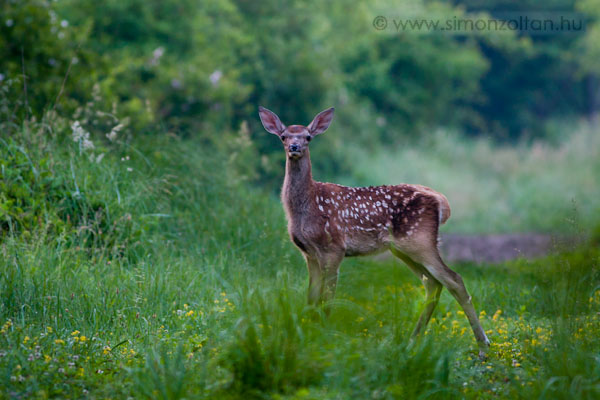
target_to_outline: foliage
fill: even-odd
[[[206,0],[200,8],[194,1],[106,1],[100,8],[94,0],[52,2],[47,0],[5,1],[2,7],[0,73],[4,79],[27,78],[11,91],[10,100],[27,103],[18,111],[39,116],[50,107],[67,114],[90,99],[93,84],[97,84],[108,107],[115,103],[121,116],[130,116],[132,125],[140,130],[158,122],[191,135],[212,136],[211,130],[237,130],[243,121],[249,121],[251,130],[258,129],[255,114],[259,103],[275,109],[286,123],[307,123],[318,110],[334,103],[342,112],[344,128],[366,143],[374,141],[397,141],[400,137],[444,126],[499,138],[544,137],[548,120],[595,113],[597,102],[592,93],[595,86],[593,26],[584,34],[537,36],[489,33],[465,37],[456,35],[379,32],[371,26],[377,12],[427,19],[484,18],[500,14],[506,7],[496,2],[457,5],[441,2],[355,4],[345,1],[323,4],[311,0],[255,3],[231,0]],[[579,11],[595,19],[591,3],[582,1],[575,6],[570,2],[559,2],[564,13]],[[257,138],[261,150],[269,152],[275,148],[267,139]],[[522,5],[511,12],[538,10],[538,5]],[[585,57],[575,57],[572,47],[583,49]]]
[[[44,110],[59,105],[71,109],[79,103],[86,100],[85,93],[90,90],[93,84],[105,70],[100,58],[83,48],[79,48],[89,37],[85,26],[76,30],[69,26],[69,22],[58,15],[55,9],[55,2],[47,0],[37,0],[15,1],[3,1],[0,8],[0,83],[6,79],[19,79],[19,85],[11,85],[9,94],[3,94],[14,104],[21,103],[22,107],[12,107],[11,114],[21,117],[27,114],[40,116]],[[64,80],[67,75],[71,78]]]
[[[52,172],[48,164],[50,160],[46,157],[39,159],[35,165],[23,147],[16,144],[13,139],[0,141],[0,228],[3,235],[14,234],[21,231],[27,234],[39,226],[47,226],[60,231],[65,222],[59,216],[63,211],[62,200],[70,197],[62,182],[52,179]]]

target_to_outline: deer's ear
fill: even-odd
[[[285,129],[285,127],[282,123],[277,115],[271,111],[259,105],[259,115],[262,123],[265,129],[269,132],[278,136],[282,134]]]
[[[317,135],[322,133],[326,131],[330,124],[333,118],[334,112],[334,108],[332,107],[319,113],[307,127],[309,131],[312,135]]]

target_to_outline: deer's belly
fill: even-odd
[[[389,248],[389,243],[377,234],[358,234],[347,236],[345,242],[345,255],[349,257],[354,256],[369,255],[383,252]]]

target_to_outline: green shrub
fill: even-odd
[[[0,139],[0,228],[3,236],[10,234],[28,234],[32,231],[41,228],[51,230],[53,234],[58,234],[68,227],[68,222],[63,217],[70,214],[67,210],[74,204],[70,201],[71,195],[62,178],[57,178],[51,166],[52,161],[48,155],[32,159],[24,147],[17,144],[12,138],[6,140]]]

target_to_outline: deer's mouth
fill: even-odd
[[[301,157],[302,156],[302,152],[300,151],[288,151],[288,157],[291,159],[297,159]]]

